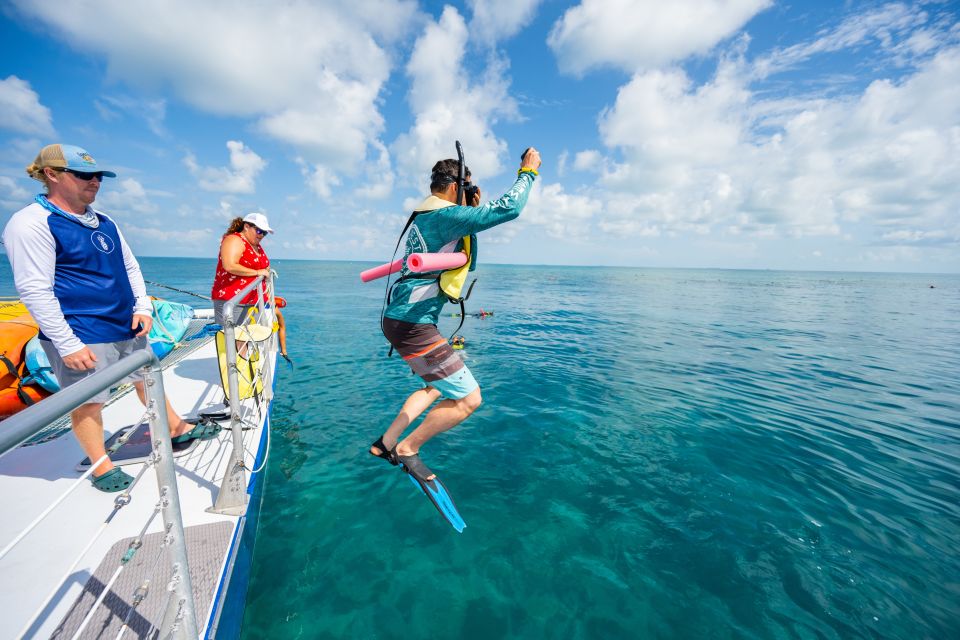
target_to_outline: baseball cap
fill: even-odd
[[[100,168],[94,158],[85,150],[78,146],[62,144],[52,144],[44,147],[31,165],[27,167],[27,172],[31,177],[38,178],[38,174],[46,167],[68,169],[79,172],[98,173],[107,177],[116,177],[116,173],[111,171]]]
[[[243,219],[244,222],[251,224],[267,232],[272,233],[274,232],[270,226],[267,217],[263,214],[254,212],[246,215]]]

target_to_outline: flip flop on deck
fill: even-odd
[[[172,444],[180,444],[194,439],[203,440],[208,440],[217,436],[222,429],[221,425],[205,418],[200,418],[193,429],[181,435],[171,438]]]

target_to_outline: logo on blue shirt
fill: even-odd
[[[114,251],[115,245],[112,239],[104,233],[100,231],[96,231],[91,234],[91,240],[94,246],[103,253],[109,254]]]

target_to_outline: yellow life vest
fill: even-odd
[[[463,247],[462,250],[467,256],[467,260],[463,266],[448,270],[441,273],[439,280],[439,289],[452,301],[457,301],[461,298],[461,294],[463,287],[466,282],[473,259],[471,240],[471,236],[465,236],[462,240]]]

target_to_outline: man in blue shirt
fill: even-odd
[[[26,172],[46,186],[48,192],[37,196],[34,202],[14,214],[4,230],[3,239],[21,300],[39,326],[41,343],[62,388],[70,385],[138,350],[148,348],[147,337],[152,325],[152,308],[138,264],[113,219],[91,208],[104,177],[117,177],[114,172],[101,169],[86,150],[72,145],[55,144],[44,147]],[[101,409],[110,394],[105,390],[71,413],[73,431],[92,464],[106,455]],[[133,479],[106,459],[94,468],[92,483],[101,491],[119,491],[127,487]],[[174,441],[214,437],[220,428],[212,424],[190,425],[175,413],[167,401],[167,412]],[[143,401],[143,379],[135,374],[129,378]]]

